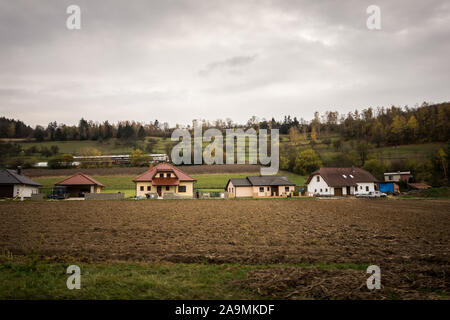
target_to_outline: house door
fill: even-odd
[[[278,187],[271,187],[271,195],[274,196],[278,196]]]
[[[162,194],[162,187],[161,186],[157,186],[157,190],[158,196],[161,196]]]
[[[346,189],[346,193],[348,197],[350,194],[350,186],[347,186]]]
[[[342,188],[339,188],[335,187],[334,190],[334,196],[342,196]]]

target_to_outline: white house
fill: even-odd
[[[353,195],[357,193],[362,194],[368,193],[376,190],[377,179],[370,173],[363,169],[351,167],[352,168],[322,168],[312,173],[306,182],[309,195],[324,196],[342,196]]]
[[[18,168],[17,171],[6,169],[0,169],[0,198],[16,198],[14,197],[23,198],[30,198],[32,194],[38,194],[38,188],[43,185],[38,183],[23,175],[20,168]]]

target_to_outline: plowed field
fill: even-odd
[[[14,254],[27,254],[33,251],[50,258],[69,256],[85,261],[102,261],[121,260],[155,262],[165,261],[178,262],[243,263],[252,264],[305,264],[329,263],[366,265],[377,264],[391,281],[407,290],[421,285],[432,290],[449,290],[450,256],[450,202],[445,200],[420,201],[416,200],[367,200],[354,199],[332,200],[298,199],[272,199],[268,200],[224,200],[80,201],[42,202],[0,202],[0,248],[8,250]],[[279,277],[295,288],[297,284],[288,279],[291,275],[298,280],[300,271],[290,268],[273,271],[259,271],[250,275],[249,282],[242,285],[281,298],[286,298],[284,288],[271,288],[269,279]],[[329,290],[321,285],[316,287],[319,297],[324,297]],[[300,290],[296,296],[303,297]]]

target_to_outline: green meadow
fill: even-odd
[[[270,299],[270,296],[262,296],[239,285],[239,281],[245,280],[250,272],[254,270],[287,267],[299,267],[303,268],[314,267],[321,269],[344,269],[363,270],[368,266],[364,265],[319,263],[314,265],[306,264],[289,265],[285,264],[259,265],[237,264],[183,263],[142,263],[120,262],[88,263],[76,261],[51,261],[39,258],[35,255],[21,256],[6,255],[0,256],[0,299],[172,299]],[[71,263],[79,266],[81,270],[81,288],[77,290],[68,290],[66,284],[67,278],[66,269]]]

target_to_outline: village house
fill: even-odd
[[[193,197],[194,193],[194,183],[196,180],[177,168],[167,163],[161,163],[154,167],[150,164],[150,169],[145,172],[133,180],[136,185],[136,196],[144,197],[148,194],[156,194],[160,197],[163,197],[168,194],[174,194],[181,197]]]
[[[83,194],[90,193],[100,193],[104,185],[91,177],[82,173],[78,173],[61,181],[55,184],[55,186],[62,186],[67,188],[67,192],[69,193],[70,197],[81,197],[85,195]]]
[[[407,183],[412,176],[410,171],[406,171],[400,172],[402,171],[398,171],[396,172],[390,172],[384,173],[384,178],[385,182],[396,182],[403,181]]]
[[[17,171],[6,169],[0,169],[0,198],[30,198],[34,194],[38,194],[38,188],[42,186],[42,185],[23,175],[20,166]]]
[[[357,194],[366,194],[376,190],[377,179],[369,172],[360,168],[350,167],[352,168],[321,168],[310,175],[306,183],[308,194],[311,196],[315,195],[318,196],[345,196]]]
[[[249,176],[245,178],[233,178],[228,181],[225,188],[229,197],[265,197],[290,196],[295,190],[295,184],[290,181],[287,177],[281,176]]]

